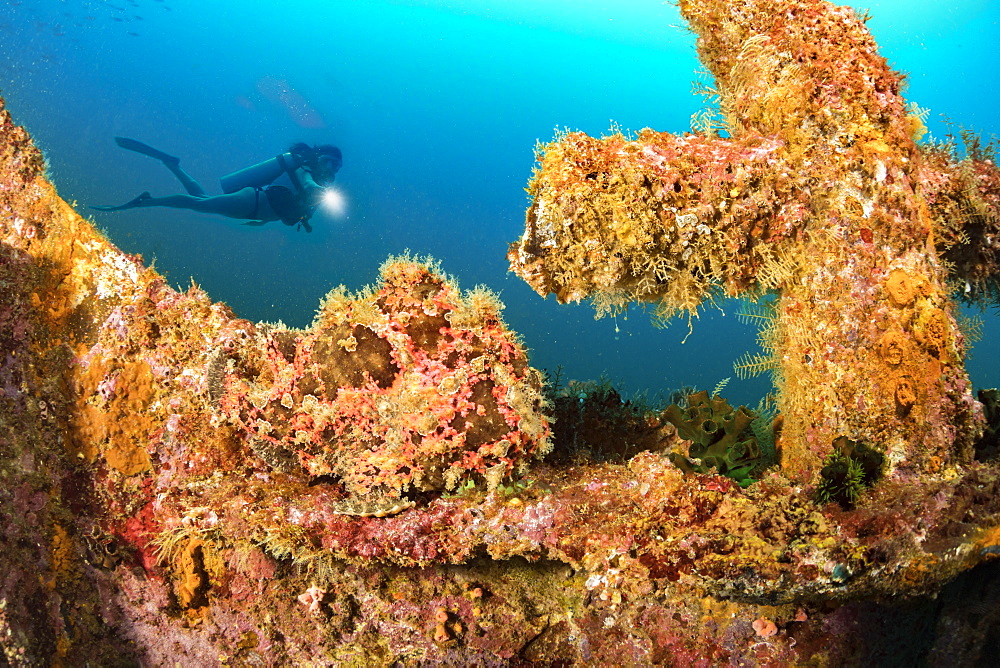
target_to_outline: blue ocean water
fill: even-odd
[[[307,326],[325,292],[341,283],[355,290],[375,280],[380,262],[405,250],[435,257],[466,289],[481,283],[500,293],[508,324],[523,335],[534,365],[579,381],[606,377],[628,392],[657,394],[685,385],[707,389],[728,376],[727,398],[753,406],[771,387],[768,378],[736,379],[731,364],[744,353],[757,351],[754,328],[739,322],[734,301],[704,309],[690,337],[684,320],[657,330],[642,311],[595,321],[590,307],[543,300],[507,270],[506,249],[522,232],[534,146],[564,127],[601,135],[612,125],[683,133],[704,101],[690,92],[699,68],[693,42],[675,7],[655,0],[503,0],[303,0],[293,3],[253,0],[0,0],[0,90],[16,121],[26,126],[44,151],[58,191],[127,252],[141,254],[178,287],[194,281],[245,318]],[[949,132],[942,118],[989,135],[1000,135],[1000,0],[966,0],[938,3],[885,0],[856,5],[871,10],[870,27],[893,66],[910,74],[907,98],[932,111],[927,125],[937,138]],[[181,189],[160,163],[116,147],[114,135],[134,137],[182,158],[182,165],[212,193],[218,193],[218,176],[281,153],[294,141],[337,144],[345,156],[337,184],[347,203],[343,214],[317,213],[311,235],[274,223],[258,229],[234,221],[185,211],[150,209],[98,214],[87,205],[123,203],[146,189],[163,196]],[[967,366],[977,388],[1000,385],[1000,318],[995,310],[969,311],[983,318],[983,339],[973,350]]]

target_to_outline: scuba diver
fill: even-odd
[[[98,211],[120,211],[142,207],[164,207],[184,209],[248,220],[243,224],[257,226],[280,219],[285,225],[301,226],[308,232],[312,231],[309,221],[322,199],[326,187],[332,184],[342,165],[342,154],[339,148],[331,145],[308,146],[304,143],[295,143],[288,151],[268,160],[224,176],[220,180],[224,195],[208,196],[202,186],[179,166],[179,159],[133,139],[115,136],[115,141],[120,147],[160,160],[177,178],[188,193],[153,198],[148,191],[120,206],[91,206]]]

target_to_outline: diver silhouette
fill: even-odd
[[[322,199],[326,187],[332,184],[342,165],[342,154],[339,148],[331,145],[312,146],[296,142],[286,153],[222,177],[220,181],[224,195],[208,196],[201,185],[179,166],[180,159],[133,139],[115,136],[116,143],[121,147],[159,160],[173,173],[188,193],[153,198],[147,190],[127,203],[116,206],[103,205],[90,207],[100,211],[120,211],[142,207],[165,207],[183,209],[247,220],[244,224],[258,226],[278,219],[287,225],[301,226],[308,232],[312,231],[309,221]],[[287,184],[272,184],[279,179]]]

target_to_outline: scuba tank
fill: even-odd
[[[289,151],[275,157],[223,176],[220,180],[222,191],[226,194],[230,194],[247,187],[259,187],[267,185],[286,172],[290,173],[302,164],[299,158]]]

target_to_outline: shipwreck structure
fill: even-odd
[[[947,281],[960,280],[970,296],[997,295],[998,172],[984,154],[964,158],[913,143],[920,124],[899,95],[900,80],[877,53],[862,16],[819,0],[747,2],[683,1],[680,10],[699,36],[700,54],[715,76],[728,137],[642,133],[636,138],[566,135],[544,149],[525,235],[510,251],[514,267],[538,289],[567,301],[591,295],[608,308],[636,299],[661,303],[663,316],[694,308],[714,291],[777,294],[765,337],[781,395],[780,466],[757,472],[745,466],[750,415],[705,392],[662,414],[638,414],[607,388],[552,397],[488,290],[463,291],[433,263],[406,256],[387,260],[374,287],[356,294],[334,289],[306,330],[247,322],[196,288],[176,291],[139,258],[122,253],[58,196],[27,133],[0,110],[0,662],[21,665],[503,665],[658,665],[854,663],[877,660],[975,662],[999,621],[1000,587],[963,588],[962,574],[1000,554],[1000,475],[997,396],[972,397]],[[685,450],[731,464],[677,467]],[[897,633],[919,621],[934,630],[916,639]],[[911,602],[882,608],[887,597]],[[839,489],[861,475],[865,485]]]
[[[600,312],[637,301],[654,303],[657,318],[693,312],[715,294],[761,298],[763,354],[743,359],[741,371],[772,371],[782,418],[781,461],[783,474],[801,482],[813,481],[840,436],[875,444],[888,455],[890,473],[903,477],[932,473],[969,461],[984,421],[963,367],[964,341],[950,296],[958,284],[968,298],[1000,295],[1000,170],[984,155],[974,153],[959,161],[946,148],[915,143],[924,130],[918,112],[901,97],[902,76],[890,69],[855,11],[814,2],[748,2],[736,9],[726,3],[683,1],[680,9],[697,35],[699,57],[714,78],[719,113],[698,118],[704,132],[680,136],[644,130],[632,139],[617,133],[601,139],[571,132],[540,148],[525,233],[509,252],[512,268],[541,294],[554,293],[561,302],[592,298]]]

